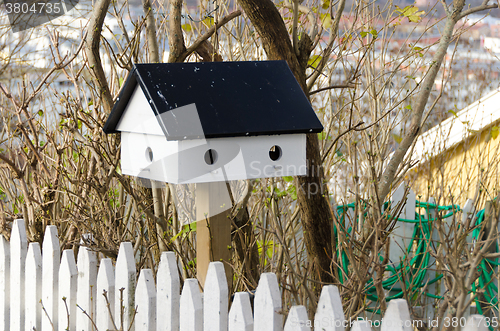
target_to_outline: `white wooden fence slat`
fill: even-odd
[[[120,246],[115,268],[115,323],[119,329],[121,324],[121,311],[123,306],[123,329],[127,330],[131,326],[131,331],[134,331],[134,326],[132,323],[135,312],[135,305],[134,305],[136,281],[136,268],[133,247],[130,242],[123,242]],[[121,301],[121,293],[123,293],[123,301]],[[123,288],[122,292],[119,290]]]
[[[115,278],[112,261],[110,258],[103,258],[100,263],[97,279],[96,302],[96,325],[99,330],[103,330],[114,329],[110,313],[112,313],[114,319]],[[102,294],[106,291],[106,297]],[[108,301],[105,301],[107,296]],[[109,301],[109,309],[108,307],[108,303]]]
[[[88,331],[92,330],[92,321],[84,313],[84,311],[95,321],[95,301],[96,293],[97,271],[97,254],[86,247],[80,246],[78,254],[77,266],[78,270],[77,293],[77,303],[79,307],[76,314],[76,320],[77,330],[80,331],[84,330]]]
[[[183,287],[180,299],[180,331],[203,331],[203,308],[202,301],[197,279],[186,279]]]
[[[55,330],[58,330],[58,305],[61,300],[58,294],[58,280],[60,260],[60,249],[57,228],[55,225],[50,225],[46,227],[42,248],[42,303],[47,313],[42,314],[42,331],[52,331],[53,329],[51,321]]]
[[[358,321],[354,321],[351,328],[351,331],[372,331],[372,329],[369,322],[365,320],[356,320]]]
[[[25,297],[25,262],[27,251],[27,240],[24,220],[20,219],[17,219],[13,222],[10,241],[11,263],[10,272],[11,276],[10,281],[10,302],[11,306],[10,313],[10,331],[25,331],[25,307],[24,303]]]
[[[412,323],[407,302],[403,299],[394,299],[389,302],[383,319],[381,325],[381,331],[413,331]]]
[[[281,331],[283,326],[283,316],[281,312],[282,307],[281,304],[281,296],[276,275],[273,273],[263,273],[261,276],[256,290],[254,302],[254,329],[260,331]]]
[[[414,223],[398,222],[395,226],[391,235],[391,239],[389,257],[391,263],[398,264],[400,260],[406,253],[406,249],[410,243],[413,233]],[[404,219],[414,219],[416,210],[415,206],[416,196],[413,190],[409,189],[407,197],[405,196],[406,184],[404,181],[394,192],[391,198],[391,215]],[[399,205],[402,200],[404,205],[399,215],[395,214],[398,209]]]
[[[40,301],[42,297],[42,258],[40,245],[37,241],[36,243],[30,243],[27,251],[25,275],[26,279],[26,294],[25,299],[26,329],[31,330],[35,329],[40,331],[41,327],[41,308]]]
[[[228,325],[228,286],[223,262],[211,262],[209,265],[205,282],[203,301],[204,307],[203,306],[204,320],[204,331],[227,331]]]
[[[308,319],[307,311],[305,306],[299,305],[301,306],[293,306],[290,310],[284,327],[284,331],[311,331],[310,323]]]
[[[5,239],[3,235],[0,235],[0,329],[6,330],[10,329],[10,247],[9,242]]]
[[[180,295],[180,282],[175,253],[171,252],[162,252],[157,274],[157,316],[165,319],[166,323],[157,323],[157,331],[179,331],[179,317]]]
[[[228,324],[229,331],[253,331],[254,328],[253,317],[250,299],[248,292],[238,292],[234,294],[233,300],[229,314],[229,320]]]
[[[139,331],[156,331],[156,291],[153,273],[151,269],[142,269],[137,284],[135,298],[135,302],[137,309],[135,320],[135,329]]]
[[[63,300],[59,300],[59,311],[58,315],[59,319],[59,330],[75,330],[76,326],[76,318],[77,306],[76,308],[77,300],[77,286],[78,272],[73,250],[68,249],[63,251],[59,271],[59,295],[60,299],[65,298],[65,303]]]
[[[488,331],[489,329],[487,325],[488,325],[484,316],[475,314],[470,316],[467,320],[466,326],[462,328],[462,331]]]
[[[341,331],[345,330],[344,323],[345,318],[342,306],[342,302],[340,296],[338,288],[333,285],[326,285],[328,286],[323,286],[318,303],[317,310],[314,319],[314,329],[317,331]]]
[[[55,226],[48,226],[45,233],[42,253],[38,243],[30,243],[28,250],[24,220],[14,220],[10,244],[0,234],[0,295],[3,288],[7,292],[0,297],[4,303],[0,302],[0,315],[8,313],[4,321],[0,320],[0,330],[45,330],[44,318],[52,331],[52,321],[55,330],[92,330],[92,324],[86,315],[84,326],[78,324],[79,309],[75,308],[77,303],[89,313],[97,303],[97,312],[90,314],[100,330],[113,329],[106,301],[102,294],[103,290],[107,291],[110,308],[116,313],[115,322],[120,329],[118,283],[123,284],[125,306],[128,310],[125,314],[125,329],[129,329],[131,319],[136,320],[132,328],[138,331],[254,331],[282,331],[283,320],[280,291],[276,275],[272,273],[261,274],[255,297],[255,321],[253,316],[248,292],[235,293],[231,309],[228,314],[228,290],[223,263],[219,262],[210,263],[205,284],[204,301],[196,279],[186,279],[181,295],[179,295],[179,277],[175,254],[171,252],[163,252],[157,274],[158,286],[156,290],[153,272],[149,269],[141,270],[137,286],[135,282],[135,261],[131,243],[122,243],[117,260],[115,274],[111,259],[103,259],[97,276],[96,254],[85,247],[80,247],[77,270],[73,250],[65,250],[60,261],[58,259],[60,248]],[[346,323],[339,292],[336,286],[328,285],[323,287],[314,318],[314,330],[319,331],[344,331]],[[414,326],[405,299],[390,300],[379,331],[412,331]],[[302,306],[293,306],[289,313],[283,331],[309,331],[311,327],[306,308]],[[471,315],[462,331],[488,331],[486,318],[480,315]],[[373,331],[368,320],[359,320],[352,323],[351,331]],[[53,296],[49,296],[42,286],[49,283]],[[43,312],[39,303],[40,297],[50,319]],[[49,312],[54,306],[53,301],[58,301],[58,311]],[[62,300],[66,297],[66,306]]]

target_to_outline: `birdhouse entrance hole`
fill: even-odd
[[[213,149],[208,149],[210,150],[207,150],[204,157],[205,161],[208,165],[212,165],[216,163],[217,161],[218,156],[217,152]]]
[[[152,162],[153,160],[153,152],[151,148],[149,147],[147,147],[145,153],[146,159],[148,162]]]
[[[282,149],[277,145],[273,145],[275,146],[272,146],[269,152],[269,156],[272,161],[276,161],[280,159],[282,155]]]

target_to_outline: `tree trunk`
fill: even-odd
[[[305,69],[300,66],[297,57],[294,52],[285,24],[280,14],[274,4],[269,0],[240,0],[239,2],[242,7],[261,37],[264,50],[265,50],[269,60],[285,60],[289,66],[304,91],[306,91],[306,82]]]
[[[327,198],[327,192],[322,170],[318,138],[316,134],[308,134],[307,139],[307,145],[308,175],[304,177],[298,177],[297,181],[298,185],[297,194],[301,212],[301,218],[308,257],[313,265],[314,272],[312,276],[316,279],[328,283],[333,282],[333,276],[330,272],[332,247],[331,246],[333,216]],[[307,62],[302,59],[308,59],[312,47],[299,47],[300,51],[298,57],[295,53],[283,19],[274,4],[268,0],[239,0],[240,4],[258,32],[269,60],[286,60],[294,75],[307,96],[308,94],[305,73]],[[309,37],[303,38],[304,44],[311,45]]]

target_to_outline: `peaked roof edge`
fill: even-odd
[[[126,78],[124,84],[120,90],[119,94],[105,124],[103,128],[104,133],[109,134],[116,133],[120,132],[116,130],[116,128],[130,99],[137,84],[136,71],[137,69],[134,63],[133,69],[129,73]]]
[[[182,140],[187,138],[184,135],[178,136],[168,133],[164,123],[162,122],[159,109],[158,109],[154,99],[150,94],[147,85],[141,76],[138,66],[152,65],[146,62],[142,64],[134,64],[132,69],[127,76],[123,86],[120,91],[113,108],[102,130],[107,134],[116,133],[120,132],[116,128],[124,112],[137,85],[140,85],[142,91],[148,100],[151,109],[157,117],[158,122],[161,128],[168,140]],[[270,135],[281,134],[317,133],[322,132],[324,128],[320,120],[316,117],[317,124],[311,127],[306,128],[299,128],[283,130],[276,130],[271,132],[267,131],[259,132],[261,131],[248,132],[239,134],[231,133],[206,134],[204,138],[216,138],[242,136]],[[287,63],[282,60],[277,61],[244,61],[247,62],[283,62],[290,71]],[[228,63],[239,63],[237,62],[225,62]],[[161,63],[156,63],[156,65],[161,65]],[[196,63],[186,63],[194,65]],[[312,111],[314,111],[309,102]],[[192,136],[187,139],[193,139]],[[294,82],[298,85],[298,82]],[[302,93],[304,92],[300,89]]]

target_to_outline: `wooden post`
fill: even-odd
[[[232,270],[226,262],[230,262],[231,254],[231,223],[228,217],[231,209],[227,204],[230,204],[226,182],[212,182],[210,183],[196,183],[196,190],[195,200],[196,208],[196,219],[199,220],[197,224],[197,277],[201,285],[204,286],[209,264],[211,261],[222,261],[224,264],[228,285],[231,289]]]

